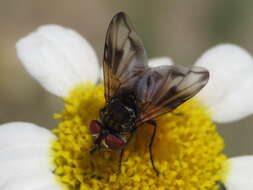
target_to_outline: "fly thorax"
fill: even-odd
[[[135,110],[123,104],[119,101],[118,102],[117,99],[107,104],[102,110],[101,108],[100,115],[101,119],[105,126],[110,130],[121,133],[128,132],[130,132],[135,126],[136,114]]]

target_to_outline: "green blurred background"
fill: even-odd
[[[207,49],[217,44],[226,42],[233,43],[240,45],[253,53],[253,1],[247,0],[242,1],[234,0],[196,0],[192,1],[170,0],[160,0],[152,1],[144,0],[132,1],[106,0],[102,1],[86,0],[4,0],[0,0],[0,97],[0,123],[15,121],[27,121],[35,123],[48,128],[52,128],[56,125],[56,121],[52,117],[53,113],[61,112],[63,105],[63,101],[43,90],[41,86],[31,78],[21,65],[16,55],[15,48],[16,41],[22,37],[35,29],[40,25],[52,23],[61,25],[72,28],[82,34],[94,47],[100,60],[102,56],[105,35],[109,21],[116,12],[125,11],[130,15],[139,34],[142,38],[148,53],[149,57],[170,56],[178,64],[190,65],[194,63],[199,56]],[[219,125],[219,130],[221,134],[225,139],[226,145],[225,151],[229,156],[233,156],[253,153],[252,144],[253,146],[253,115],[244,120],[230,124],[223,125]]]

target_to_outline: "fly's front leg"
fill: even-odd
[[[96,144],[89,152],[91,155],[98,149],[98,146]]]
[[[152,147],[154,140],[157,128],[157,125],[155,120],[151,120],[146,123],[148,123],[153,126],[153,132],[150,140],[149,147],[149,151],[151,163],[153,168],[157,175],[157,177],[160,173],[159,170],[155,167],[153,155]]]
[[[135,129],[134,131],[132,131],[130,136],[127,141],[125,146],[124,149],[121,150],[120,155],[119,161],[118,164],[118,169],[119,167],[118,174],[122,173],[121,172],[122,160],[123,159],[124,151],[127,145],[128,145],[135,133]]]
[[[120,156],[118,164],[118,174],[122,173],[121,172],[122,161],[124,152],[124,149],[122,149],[120,153]]]

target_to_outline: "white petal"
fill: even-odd
[[[240,157],[231,158],[230,160],[230,164],[229,165],[230,167],[227,180],[226,181],[226,186],[228,190],[252,190],[253,188],[253,156],[242,156]]]
[[[78,33],[70,29],[55,25],[46,25],[40,27],[35,31],[18,41],[16,45],[18,56],[25,67],[32,76],[41,83],[42,86],[56,95],[64,97],[67,96],[69,91],[76,85],[83,82],[88,81],[97,82],[99,75],[99,68],[96,54],[88,42]]]
[[[52,172],[54,168],[51,163],[50,147],[55,137],[48,129],[42,128],[30,123],[18,122],[9,123],[0,125],[0,189],[7,190],[17,189],[24,190],[35,190],[49,187],[53,190],[58,190],[60,185],[56,181]]]
[[[7,181],[5,184],[1,185],[0,184],[0,189],[3,190],[60,190],[62,189],[60,185],[56,183],[53,174],[48,175],[48,173],[44,172],[45,173],[42,172],[38,173],[33,173],[33,175],[23,175],[16,177],[13,178]]]
[[[215,47],[209,50],[205,53],[200,58],[195,65],[201,66],[207,68],[210,73],[210,79],[208,83],[204,89],[196,96],[201,99],[206,106],[210,108],[210,112],[212,113],[213,120],[219,122],[229,122],[233,121],[238,120],[249,115],[253,113],[253,103],[252,99],[253,95],[253,60],[249,53],[243,49],[235,45],[228,44],[224,44]]]
[[[154,58],[150,59],[148,63],[149,67],[155,67],[165,65],[174,65],[173,60],[171,58],[167,57],[160,57],[158,58]]]

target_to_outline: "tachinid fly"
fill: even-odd
[[[109,25],[105,41],[103,67],[105,93],[106,105],[100,111],[100,120],[93,120],[90,124],[90,131],[94,141],[94,147],[91,151],[91,153],[97,150],[114,150],[121,149],[119,164],[120,168],[121,162],[126,145],[139,127],[145,123],[149,123],[153,129],[153,133],[150,138],[149,147],[150,158],[153,168],[158,176],[159,172],[154,163],[152,151],[152,146],[156,131],[156,123],[153,119],[161,115],[173,110],[199,92],[206,84],[209,78],[209,74],[206,69],[198,67],[193,67],[189,69],[181,66],[167,65],[149,68],[146,53],[142,42],[136,33],[126,13],[120,12],[113,17]]]

